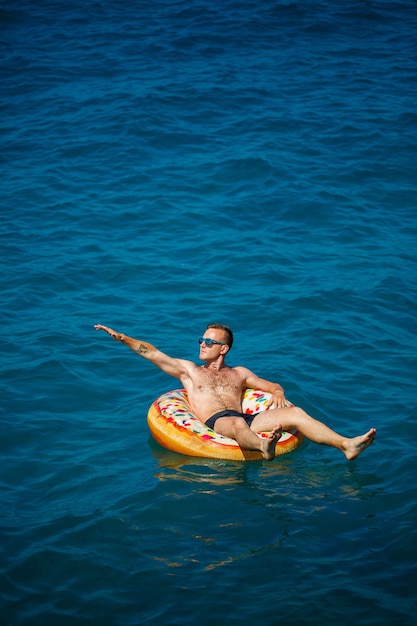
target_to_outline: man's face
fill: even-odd
[[[210,329],[212,328],[206,330],[200,339],[200,359],[205,360],[209,360],[216,359],[220,354],[224,354],[228,351],[224,349],[227,347],[225,341],[226,341],[225,332],[220,329]],[[203,339],[208,339],[208,345]],[[214,340],[212,344],[210,340]]]

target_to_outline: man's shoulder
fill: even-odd
[[[195,363],[192,361],[187,359],[179,358],[177,356],[177,361],[187,365],[187,366],[194,367],[192,366],[197,367]]]
[[[234,366],[230,369],[232,369],[238,373],[244,375],[246,375],[251,372],[250,371],[247,367],[241,366]]]
[[[195,371],[202,369],[197,364],[190,360],[177,358],[177,361],[182,364],[182,365],[187,371],[192,372],[190,371],[197,372]]]

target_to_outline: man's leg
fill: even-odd
[[[282,434],[282,429],[279,423],[276,422],[274,426],[268,429],[270,436],[262,439],[255,434],[248,426],[244,418],[231,416],[232,417],[221,417],[216,420],[214,427],[215,432],[227,437],[234,438],[242,449],[260,451],[266,460],[273,460],[275,457],[275,447]]]
[[[264,431],[268,432],[275,424],[280,423],[283,430],[297,429],[306,437],[315,443],[333,447],[343,452],[348,460],[356,458],[359,454],[373,443],[377,431],[373,428],[363,435],[351,438],[344,437],[340,435],[321,422],[313,418],[300,408],[296,407],[275,409],[258,414],[254,419],[251,425],[251,429],[255,431]]]

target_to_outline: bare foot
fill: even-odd
[[[366,434],[349,439],[347,439],[343,451],[345,455],[348,460],[353,460],[362,452],[372,444],[376,436],[376,428],[371,428]]]
[[[282,434],[282,428],[279,424],[269,435],[263,442],[262,450],[265,460],[271,461],[275,458],[276,452],[275,448],[277,441],[281,438]]]

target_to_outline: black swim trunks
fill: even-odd
[[[224,410],[215,414],[208,419],[205,423],[205,425],[212,429],[214,429],[215,422],[222,417],[230,416],[239,417],[243,417],[248,425],[250,427],[254,419],[259,413],[251,414],[242,413],[232,410]]]

